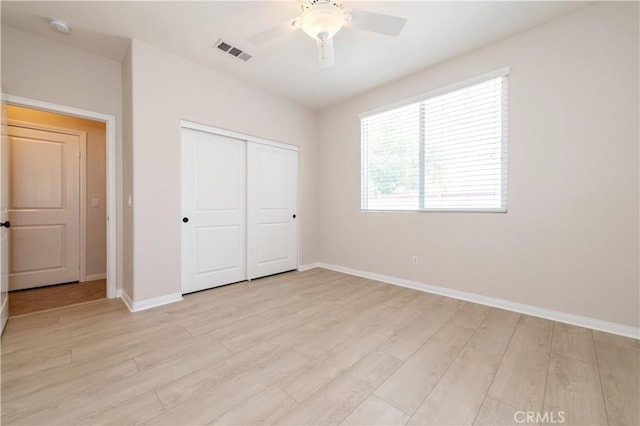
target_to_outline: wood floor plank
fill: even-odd
[[[542,318],[535,317],[528,315],[523,314],[520,319],[520,323],[527,326],[537,328],[548,331],[552,331],[554,325],[553,321]]]
[[[406,413],[412,415],[424,399],[428,395],[471,336],[475,331],[452,324],[447,324],[431,338],[386,381],[374,392],[376,396]]]
[[[176,340],[168,339],[162,339],[166,343],[153,348],[151,345],[144,346],[141,351],[130,352],[126,355],[133,358],[140,371],[155,369],[175,359],[187,359],[189,355],[195,352],[204,351],[213,346],[217,346],[218,342],[216,338],[208,337],[194,338],[187,333],[181,338]],[[150,343],[157,342],[154,338]],[[173,337],[179,335],[175,332]]]
[[[551,357],[545,395],[543,412],[553,413],[559,417],[560,411],[567,425],[603,425],[608,423],[604,402],[599,374],[593,364],[577,360],[568,356],[552,352]]]
[[[464,424],[472,424],[476,417],[482,404],[515,328],[518,316],[504,311],[492,309],[480,327],[474,334],[459,355],[411,418],[408,424],[449,424],[453,425]]]
[[[371,395],[345,419],[341,423],[341,425],[355,425],[359,426],[376,425],[404,425],[410,419],[408,415],[392,406],[376,396]]]
[[[304,424],[325,425],[338,424],[343,420],[368,397],[375,388],[397,369],[401,361],[389,355],[379,351],[373,351],[343,375],[337,377],[292,410],[274,424],[300,425]]]
[[[286,309],[286,305],[278,308],[284,312],[279,318],[271,322],[255,326],[249,330],[222,339],[221,343],[232,352],[236,353],[243,350],[252,345],[265,341],[273,342],[274,339],[283,334],[299,328],[309,321],[318,316],[328,319],[328,314],[339,308],[332,302],[323,303],[322,298],[326,298],[329,294],[324,292],[310,297],[305,297],[293,304],[296,309]],[[333,293],[331,297],[342,294],[345,289],[340,289],[329,292]],[[317,324],[323,324],[320,320]]]
[[[226,425],[268,425],[272,424],[278,419],[295,407],[297,403],[277,386],[273,385],[220,416],[212,420],[211,424]]]
[[[503,356],[519,321],[520,315],[516,313],[499,309],[491,309],[486,318],[482,323],[467,345],[470,348],[481,350],[487,353],[499,355]]]
[[[46,349],[33,349],[3,354],[2,359],[2,380],[10,383],[18,380],[22,380],[29,375],[36,374],[48,369],[72,363],[71,349],[62,348]]]
[[[530,326],[531,322],[530,317],[523,315],[518,323],[483,404],[477,417],[476,421],[482,424],[491,423],[491,419],[498,419],[505,424],[513,424],[513,413],[509,413],[509,407],[514,407],[516,411],[528,411],[541,412],[543,404],[553,327],[547,327],[545,322],[533,321],[537,326]],[[491,404],[492,400],[500,402]]]
[[[499,356],[486,353],[480,350],[470,349],[463,351],[412,416],[408,424],[417,425],[449,425],[472,424],[477,415],[499,363]]]
[[[36,330],[51,329],[55,328],[59,322],[60,312],[66,310],[62,308],[61,309],[18,316],[11,317],[11,320],[6,323],[5,329],[2,335],[2,339],[4,342],[5,337],[24,332],[32,332]],[[67,308],[73,310],[78,308],[74,306]],[[100,306],[103,304],[101,303],[92,303]]]
[[[117,335],[125,331],[136,329],[144,328],[148,325],[164,321],[170,322],[172,319],[168,314],[153,310],[140,311],[140,315],[125,311],[111,312],[104,313],[98,317],[93,317],[94,321],[68,322],[62,324],[67,325],[71,331],[71,336],[75,338],[93,336],[103,336],[103,333],[107,332],[111,335]],[[108,317],[108,322],[104,323],[99,320],[104,317]]]
[[[240,333],[226,336],[220,339],[221,344],[233,353],[237,353],[263,341],[268,341],[270,337],[276,336],[297,327],[300,324],[306,322],[307,318],[303,315],[297,313],[289,314],[282,313],[278,317],[266,324],[258,324]]]
[[[156,387],[157,394],[165,407],[170,408],[200,395],[205,394],[210,390],[260,364],[276,357],[282,352],[278,347],[271,345],[258,345],[247,350],[221,360],[191,372],[179,378],[169,381]]]
[[[164,316],[154,318],[143,326],[120,329],[115,330],[111,329],[107,330],[103,333],[93,334],[76,338],[72,338],[67,344],[71,349],[72,353],[72,359],[75,361],[103,356],[107,353],[117,353],[128,348],[135,347],[139,341],[144,341],[150,336],[164,335],[169,331],[173,333],[183,332],[183,328],[173,324],[171,316]]]
[[[399,309],[388,305],[400,294],[395,290],[387,293],[371,294],[370,302],[374,301],[381,302],[360,311],[355,316],[353,310],[349,316],[346,310],[337,311],[339,316],[334,318],[329,329],[330,333],[334,331],[342,343],[337,344],[324,354],[311,354],[315,359],[299,371],[295,372],[279,383],[279,386],[298,401],[302,401],[334,377],[347,369],[388,338],[399,326],[387,320]],[[300,350],[295,346],[293,347],[301,353],[307,353],[310,347],[306,346]],[[321,330],[320,335],[325,333]],[[315,340],[312,335],[311,340]]]
[[[294,281],[287,281],[283,284],[278,282],[254,284],[240,283],[233,286],[227,286],[197,293],[198,299],[194,299],[195,295],[187,295],[186,298],[190,303],[186,306],[175,307],[169,304],[164,310],[179,321],[186,321],[191,324],[218,322],[231,316],[237,320],[244,317],[258,314],[276,308],[286,312],[288,306],[296,307],[295,301],[318,296],[332,297],[334,290],[348,291],[350,286],[341,286],[345,278],[330,280],[321,280],[322,284],[306,285],[304,280]],[[241,291],[234,290],[237,286]],[[204,317],[208,321],[203,321]]]
[[[543,402],[551,346],[552,328],[546,327],[533,327],[528,324],[532,323],[523,316],[516,327],[487,396],[523,411],[541,411]],[[487,406],[485,401],[478,417],[484,419],[490,418],[494,415],[484,411],[492,408]]]
[[[104,380],[80,388],[67,386],[62,392],[57,392],[58,398],[57,404],[33,416],[29,416],[20,420],[26,423],[37,424],[46,424],[48,418],[57,418],[63,423],[73,423],[74,419],[78,419],[95,414],[111,406],[117,405],[155,389],[164,382],[174,380],[205,366],[219,362],[231,354],[218,344],[200,351],[195,351],[180,359],[172,359],[154,369],[139,372],[136,365],[136,371],[125,376],[116,377],[112,380]]]
[[[164,409],[158,398],[154,391],[149,391],[138,396],[127,400],[125,402],[113,405],[91,416],[84,418],[80,418],[74,423],[84,425],[111,425],[115,426],[126,425],[138,425],[162,413]]]
[[[404,327],[408,325],[417,318],[422,315],[430,309],[437,303],[444,299],[442,296],[414,291],[409,293],[410,299],[397,307],[397,309],[390,318],[390,321],[399,328]]]
[[[633,350],[640,351],[640,340],[630,338],[594,330],[593,333],[594,339],[597,343],[613,345]]]
[[[163,413],[151,419],[146,423],[154,425],[199,424],[208,424],[218,417],[258,394],[276,383],[279,379],[308,362],[306,358],[292,351],[282,352],[245,372],[231,380],[226,381],[207,391],[187,399],[183,402],[168,409]]]
[[[426,341],[434,334],[463,306],[462,302],[447,298],[440,301],[401,330],[400,330],[391,338],[380,349],[399,359],[406,360]]]
[[[605,402],[609,423],[613,425],[640,425],[640,351],[620,345],[611,344],[609,339],[599,339],[596,343],[597,360],[601,377]]]
[[[107,299],[76,306],[72,306],[58,310],[59,314],[59,320],[60,324],[70,327],[80,324],[96,324],[110,321],[116,316],[123,316],[131,313],[121,300],[115,299]]]
[[[567,324],[557,323],[555,324],[552,343],[552,352],[560,354],[595,365],[595,351],[592,330]]]
[[[50,386],[46,383],[40,383],[38,391],[10,399],[10,404],[6,403],[5,397],[10,398],[15,396],[12,387],[5,389],[3,384],[2,396],[3,394],[2,424],[48,424],[53,418],[62,423],[66,422],[62,415],[66,410],[66,406],[73,397],[78,395],[91,396],[97,395],[103,388],[109,384],[134,375],[139,371],[132,359],[99,371],[89,371],[81,377]],[[35,411],[33,407],[39,407]]]
[[[181,343],[192,337],[184,330],[172,328],[158,330],[151,334],[147,334],[133,345],[122,348],[118,351],[107,351],[99,356],[85,359],[72,361],[68,367],[58,368],[48,368],[44,370],[38,370],[38,364],[31,363],[23,369],[24,374],[14,377],[10,372],[3,376],[3,385],[11,386],[11,397],[18,396],[39,389],[45,382],[50,386],[79,378],[94,371],[98,371],[148,353],[162,353],[168,347],[180,347]],[[48,347],[43,350],[50,350]]]
[[[24,333],[20,336],[12,334],[8,335],[6,341],[3,335],[2,349],[4,353],[8,353],[33,349],[37,349],[43,346],[55,345],[59,346],[67,345],[71,338],[71,330],[65,327],[51,330],[45,330],[28,333]]]
[[[600,375],[598,369],[592,331],[587,329],[566,324],[556,323],[554,327],[549,370],[546,387],[544,406],[544,410],[552,415],[562,412],[567,424],[607,424],[607,418],[602,391]]]
[[[487,396],[484,401],[480,411],[474,422],[475,425],[493,426],[514,425],[526,418],[526,413],[519,409],[490,396]]]
[[[382,334],[373,330],[372,331],[346,341],[325,355],[310,362],[305,366],[289,375],[278,383],[278,386],[299,402],[303,401],[333,379],[338,376],[367,355],[388,338],[388,334]]]
[[[375,391],[375,395],[408,414],[412,415],[439,380],[480,325],[488,313],[487,309],[477,310],[469,304],[450,316],[444,315],[449,321],[431,337],[383,384]],[[379,347],[385,352],[390,348],[384,344]],[[403,345],[410,340],[403,339]],[[405,333],[406,329],[400,332]]]
[[[318,358],[332,350],[353,336],[361,334],[374,325],[384,323],[376,331],[378,335],[398,329],[408,317],[419,315],[420,313],[411,314],[403,313],[405,309],[412,310],[416,308],[405,306],[394,308],[393,304],[397,302],[399,294],[375,291],[366,293],[355,302],[346,306],[341,305],[337,308],[328,312],[321,317],[313,321],[313,325],[317,326],[315,331],[301,340],[294,346],[295,350],[311,358]],[[403,319],[398,321],[398,317]]]
[[[296,351],[311,359],[315,359],[325,355],[339,345],[343,344],[352,337],[352,336],[339,330],[339,327],[326,329],[324,328],[317,329],[313,332],[311,332],[303,339],[294,344]]]

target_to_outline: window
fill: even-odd
[[[507,200],[507,80],[508,70],[502,70],[455,86],[403,102],[401,106],[395,106],[363,114],[361,118],[362,166],[362,210],[479,211],[506,212]]]

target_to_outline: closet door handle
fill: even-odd
[[[294,220],[296,218],[296,214],[293,214],[292,218],[293,216]]]
[[[10,221],[5,221],[7,222],[0,223],[0,226],[3,227],[10,228],[11,226],[11,225]]]
[[[186,223],[189,222],[189,218],[187,217],[183,217],[182,220],[182,222]]]

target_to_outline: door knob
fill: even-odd
[[[293,216],[294,220],[296,218],[296,214],[293,214],[292,218]]]
[[[0,226],[8,228],[10,228],[11,224],[10,221],[5,221],[7,222],[0,223]]]
[[[187,223],[189,220],[189,218],[187,217],[183,217],[182,221],[185,223]]]

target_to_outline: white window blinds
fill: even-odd
[[[483,211],[506,212],[507,200],[507,75],[503,70],[498,77],[482,78],[431,96],[427,95],[401,106],[363,116],[361,120],[362,154],[362,210],[425,210],[448,211]]]

